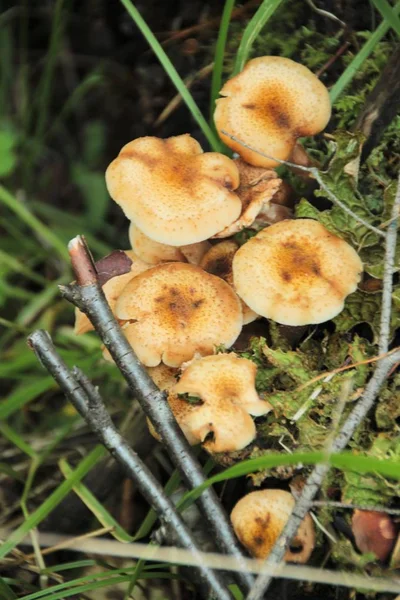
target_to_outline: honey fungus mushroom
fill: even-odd
[[[363,270],[362,262],[354,249],[342,239],[331,233],[319,222],[307,219],[281,221],[263,230],[244,244],[236,253],[233,260],[233,272],[234,286],[241,299],[255,312],[280,324],[295,326],[320,323],[330,320],[342,311],[346,296],[355,291]]]
[[[199,265],[206,271],[221,278],[229,284],[233,289],[233,279],[232,266],[233,258],[239,246],[234,240],[227,240],[213,245],[203,257]],[[243,323],[245,325],[251,323],[259,316],[242,301]]]
[[[178,262],[159,265],[132,279],[124,289],[117,302],[116,309],[116,317],[125,322],[123,328],[125,335],[142,363],[147,366],[156,366],[161,362],[176,367],[193,358],[196,352],[202,355],[208,355],[213,353],[215,346],[223,344],[228,348],[235,342],[242,328],[242,313],[240,300],[230,286],[221,279],[207,273],[198,266]]]
[[[217,100],[214,118],[217,130],[223,142],[237,153],[247,162],[252,165],[270,168],[279,164],[274,158],[285,160],[289,158],[298,138],[317,134],[324,129],[330,119],[331,107],[327,89],[308,68],[287,58],[272,56],[263,56],[249,61],[242,72],[226,82],[220,93],[224,97]],[[264,157],[228,137],[223,131],[235,136],[241,141],[273,158]]]
[[[235,162],[223,155],[215,152],[203,153],[200,144],[187,134],[165,139],[145,137],[134,140],[123,147],[119,155],[109,166],[106,172],[106,182],[111,197],[120,205],[128,219],[132,221],[146,235],[157,242],[174,246],[188,245],[206,240],[226,227],[239,217],[241,210],[241,203],[237,195],[233,192],[239,185],[239,175]]]
[[[239,540],[253,557],[264,559],[269,555],[276,541],[283,530],[291,514],[295,504],[293,496],[287,491],[275,489],[251,492],[238,501],[231,513],[231,521],[235,532]],[[305,564],[310,557],[315,545],[315,535],[314,526],[310,515],[306,515],[300,526],[291,546],[287,551],[284,558],[287,561]]]
[[[256,365],[248,359],[240,358],[234,354],[220,354],[193,360],[184,371],[178,383],[170,389],[170,395],[177,397],[181,393],[201,399],[201,405],[192,404],[186,412],[177,413],[177,402],[169,402],[178,422],[189,441],[196,438],[210,452],[214,453],[240,450],[252,442],[257,434],[254,422],[250,415],[259,416],[267,414],[272,408],[268,402],[260,399],[255,388]],[[213,438],[208,439],[211,433]]]
[[[133,251],[128,250],[124,252],[131,261],[130,271],[121,275],[117,275],[110,278],[102,285],[102,288],[108,303],[113,313],[115,314],[115,306],[118,298],[124,288],[131,279],[150,268],[150,265],[138,258]],[[78,336],[94,329],[91,323],[86,315],[77,308],[75,310],[75,320],[74,333]]]
[[[133,250],[138,257],[145,262],[154,265],[164,262],[188,262],[192,264],[199,264],[202,258],[211,246],[208,241],[204,241],[189,245],[178,247],[160,243],[153,240],[147,236],[137,228],[135,224],[131,223],[129,229],[129,239]]]

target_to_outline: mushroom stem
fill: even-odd
[[[128,444],[115,427],[107,411],[103,400],[98,391],[84,374],[76,367],[71,372],[58,354],[48,333],[42,330],[37,330],[28,339],[30,345],[37,355],[40,361],[58,383],[65,394],[99,439],[121,465],[136,484],[144,497],[157,513],[163,523],[172,528],[177,539],[181,545],[197,556],[200,575],[218,599],[225,600],[231,600],[231,595],[227,589],[222,578],[203,564],[202,558],[190,531],[176,510],[171,500],[166,496],[162,487],[145,464]]]
[[[136,356],[122,332],[109,307],[101,288],[97,282],[82,282],[81,286],[74,284],[60,287],[62,295],[85,313],[89,318],[127,382],[133,395],[137,398],[145,414],[151,421],[161,437],[169,455],[180,471],[189,488],[199,487],[205,480],[204,475],[173,415],[167,402],[165,393],[160,391]],[[237,575],[237,579],[245,589],[249,589],[254,581],[253,576],[248,573],[243,562],[243,554],[234,535],[227,517],[214,490],[210,488],[203,492],[199,499],[200,508],[209,524],[219,550],[229,553],[235,557],[242,569]],[[79,235],[71,246],[75,252],[79,249],[84,264],[87,259],[88,249]],[[81,263],[75,256],[74,266],[78,269]]]

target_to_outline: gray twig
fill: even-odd
[[[191,552],[196,558],[196,562],[203,582],[207,584],[211,592],[220,600],[231,600],[232,596],[227,589],[222,577],[206,566],[189,529],[184,522],[170,499],[166,496],[162,487],[145,464],[128,444],[115,427],[107,411],[103,400],[98,391],[84,374],[76,366],[72,373],[58,354],[48,333],[44,331],[36,331],[28,338],[28,342],[35,352],[43,365],[57,382],[62,390],[100,440],[113,456],[121,465],[136,484],[138,488],[147,501],[157,513],[162,523],[172,530],[179,544]]]
[[[101,288],[89,267],[90,254],[82,237],[78,236],[68,244],[77,280],[81,283],[61,287],[61,294],[87,315],[127,382],[133,394],[139,402],[160,436],[170,456],[180,471],[189,488],[194,488],[202,484],[206,478],[187,441],[177,423],[166,400],[166,395],[158,389],[128,343],[111,311]],[[226,514],[213,488],[207,488],[199,498],[199,504],[203,514],[209,525],[219,551],[230,553],[242,567],[237,576],[238,581],[247,591],[252,585],[255,579],[245,568],[242,552],[232,530]]]
[[[334,194],[324,182],[318,169],[314,167],[307,167],[288,161],[279,159],[262,152],[242,141],[240,139],[222,129],[221,133],[248,149],[266,158],[271,159],[281,164],[307,172],[311,174],[321,187],[327,194],[330,200],[355,220],[380,237],[385,237],[386,234],[355,213]]]
[[[379,354],[387,353],[389,344],[390,334],[391,309],[392,303],[393,275],[395,267],[395,257],[397,241],[398,223],[400,204],[400,173],[399,176],[395,199],[392,210],[390,223],[387,229],[385,245],[385,257],[383,283],[383,288],[380,325],[379,344]]]

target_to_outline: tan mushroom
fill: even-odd
[[[240,216],[238,219],[213,236],[215,238],[224,238],[229,237],[247,227],[251,226],[260,212],[268,207],[282,185],[282,181],[274,170],[251,166],[240,159],[236,159],[235,163],[238,169],[240,177],[240,185],[236,191],[242,204],[242,208]]]
[[[204,256],[201,261],[200,266],[206,271],[221,278],[229,284],[233,289],[233,281],[232,264],[233,258],[240,245],[230,239],[229,241],[221,242],[211,247],[209,251]],[[253,311],[242,301],[243,323],[245,325],[251,323],[259,316]]]
[[[295,145],[297,138],[314,135],[323,130],[330,118],[331,110],[328,90],[309,69],[289,59],[275,56],[263,56],[249,61],[242,72],[231,79],[224,85],[220,93],[225,97],[216,101],[217,106],[214,116],[216,127],[223,142],[237,153],[247,162],[253,165],[270,168],[279,164],[275,159],[285,160],[289,158]],[[230,139],[223,131],[235,136],[241,141],[273,158],[266,158]]]
[[[118,157],[111,163],[106,172],[106,182],[110,195],[121,207],[127,216],[145,235],[158,242],[178,247],[203,241],[220,231],[237,219],[241,211],[241,204],[237,195],[233,192],[239,185],[239,175],[235,162],[223,155],[215,152],[204,153],[198,143],[187,134],[162,140],[154,137],[147,137],[136,139],[123,147]]]
[[[272,408],[269,403],[260,399],[255,388],[256,364],[246,359],[238,357],[234,354],[220,354],[195,360],[185,369],[180,380],[170,391],[171,395],[187,394],[198,398],[202,401],[202,405],[192,405],[185,415],[175,415],[182,429],[203,444],[207,450],[214,453],[235,451],[245,447],[253,441],[256,435],[255,425],[250,415],[258,416],[267,414]],[[170,407],[175,411],[176,403]],[[212,439],[207,438],[212,434]]]
[[[231,521],[235,532],[240,541],[250,554],[256,558],[265,559],[271,551],[276,541],[283,530],[291,514],[295,504],[295,500],[289,492],[277,489],[271,489],[252,492],[243,497],[234,507],[231,514]],[[290,548],[285,555],[285,561],[305,564],[310,557],[315,545],[315,532],[311,517],[307,514],[299,528]]]
[[[154,265],[160,264],[162,262],[188,262],[192,264],[198,264],[203,256],[211,246],[208,241],[204,241],[189,245],[178,247],[160,243],[151,239],[138,229],[134,223],[131,223],[129,229],[129,239],[133,250],[138,257],[145,262]]]
[[[281,221],[264,229],[244,244],[236,253],[233,260],[233,270],[234,286],[238,294],[247,305],[258,314],[282,324],[295,326],[320,323],[330,320],[342,311],[346,296],[356,290],[363,270],[362,262],[353,248],[342,239],[332,234],[319,222],[307,219]]]
[[[150,268],[149,264],[145,263],[136,256],[133,251],[128,250],[124,252],[132,261],[130,269],[130,272],[120,275],[115,276],[107,280],[102,286],[103,291],[110,307],[115,315],[115,306],[118,298],[124,288],[131,279]],[[78,336],[94,329],[86,315],[76,308],[75,311],[75,320],[74,333]]]
[[[183,362],[191,359],[197,351],[202,355],[212,354],[215,346],[222,344],[229,348],[238,337],[242,327],[242,313],[240,300],[230,286],[222,280],[207,273],[199,267],[179,262],[163,264],[152,268],[132,280],[124,289],[117,302],[116,311],[117,317],[126,322],[123,327],[124,333],[143,364],[147,366],[155,366],[162,362],[170,366],[180,366]]]

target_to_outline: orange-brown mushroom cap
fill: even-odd
[[[128,219],[134,222],[144,234],[158,242],[174,246],[193,244],[207,239],[237,219],[241,210],[240,200],[233,191],[239,184],[239,176],[235,162],[223,155],[215,152],[204,153],[197,141],[186,134],[180,136],[164,139],[145,137],[134,140],[123,147],[118,157],[111,163],[106,172],[106,182],[110,195],[122,208]]]
[[[332,234],[319,222],[307,219],[281,221],[263,230],[244,244],[236,253],[233,260],[233,270],[234,286],[238,294],[252,310],[281,324],[294,326],[321,323],[331,319],[341,312],[346,296],[356,290],[363,268],[361,260],[353,248],[342,239]]]
[[[273,408],[269,403],[260,399],[255,388],[256,365],[251,361],[238,357],[234,354],[219,354],[192,361],[184,371],[180,380],[171,390],[172,395],[187,394],[202,399],[202,405],[194,405],[184,418],[185,430],[190,432],[192,436],[203,442],[207,450],[211,452],[228,452],[242,449],[254,440],[256,433],[255,425],[250,415],[258,416],[266,414]],[[206,439],[210,434],[214,435],[211,440]]]
[[[231,240],[227,240],[219,243],[211,247],[208,252],[204,255],[199,265],[206,271],[225,280],[233,289],[233,281],[232,264],[234,256],[239,247],[237,243]],[[253,311],[242,301],[243,321],[244,325],[251,323],[259,316]]]
[[[124,333],[143,364],[147,366],[155,366],[162,362],[170,366],[180,366],[183,362],[191,359],[197,351],[202,355],[212,354],[215,346],[221,344],[230,347],[238,337],[242,327],[242,313],[240,301],[236,294],[226,282],[205,272],[199,267],[184,263],[167,263],[152,268],[132,280],[124,289],[117,302],[116,314],[119,319],[125,320]]]
[[[180,247],[167,245],[153,240],[144,234],[132,221],[129,228],[129,239],[133,250],[138,257],[145,262],[154,265],[160,264],[162,262],[188,262],[192,264],[198,264],[203,256],[211,246],[208,241],[204,241],[189,245],[185,245]]]
[[[243,497],[234,507],[231,514],[231,519],[234,530],[240,541],[247,549],[251,555],[264,560],[269,554],[287,522],[295,505],[295,500],[289,492],[275,489],[252,492]],[[307,514],[299,528],[293,543],[296,548],[296,552],[288,550],[285,555],[285,560],[305,564],[309,558],[315,545],[315,532],[311,517]]]
[[[103,284],[102,288],[108,303],[113,313],[115,314],[115,306],[118,298],[124,288],[131,279],[150,268],[150,265],[144,262],[136,256],[134,252],[127,250],[125,252],[132,261],[130,272],[120,275],[111,278]],[[94,329],[91,323],[86,315],[76,308],[75,311],[75,320],[74,333],[78,336]]]
[[[263,56],[249,61],[242,72],[231,79],[224,85],[220,93],[225,97],[216,101],[217,106],[214,116],[216,127],[223,142],[239,154],[247,162],[256,166],[273,167],[280,163],[275,160],[266,158],[232,140],[221,132],[223,130],[269,156],[282,160],[288,159],[298,137],[314,135],[323,130],[330,118],[331,110],[328,90],[308,68],[289,59],[275,56]]]

